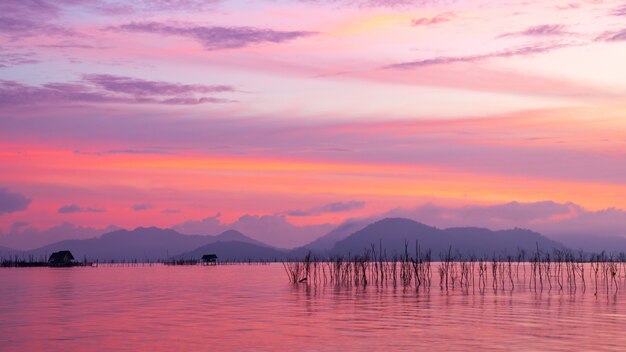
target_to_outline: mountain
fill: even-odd
[[[246,261],[251,260],[276,261],[287,258],[287,253],[271,247],[236,241],[221,241],[207,244],[188,252],[182,254],[176,257],[176,259],[199,259],[205,254],[216,254],[219,261]]]
[[[422,224],[408,219],[398,218],[387,218],[369,225],[335,244],[330,252],[335,254],[360,253],[370,248],[373,243],[378,251],[380,244],[388,256],[400,255],[404,252],[405,240],[408,241],[408,250],[411,255],[415,255],[415,244],[417,239],[422,250],[431,249],[434,261],[440,259],[440,254],[447,253],[451,246],[453,253],[458,253],[465,256],[471,255],[492,257],[494,255],[516,255],[519,248],[529,253],[536,251],[537,244],[540,249],[549,251],[555,248],[564,248],[563,245],[538,233],[522,229],[492,231],[488,229],[471,227],[440,229]]]
[[[258,241],[246,236],[240,232],[236,230],[227,230],[218,235],[214,236],[214,242],[220,242],[234,241],[252,244],[263,247],[271,247],[266,244],[262,242]]]
[[[321,251],[331,249],[335,244],[337,242],[344,239],[355,232],[362,229],[369,224],[366,220],[350,220],[340,225],[336,228],[319,238],[304,246],[297,249],[297,250],[312,251]]]
[[[32,255],[38,258],[47,257],[50,253],[61,250],[70,250],[78,261],[84,258],[90,261],[96,260],[105,261],[113,260],[117,261],[146,260],[153,261],[161,259],[167,259],[178,254],[192,250],[206,244],[222,240],[237,240],[241,243],[249,243],[259,246],[266,246],[256,241],[251,239],[236,231],[228,231],[216,236],[190,235],[184,235],[170,229],[162,229],[154,227],[139,227],[132,231],[120,230],[104,234],[98,238],[79,240],[67,240],[58,242],[30,251],[25,252],[25,255]]]

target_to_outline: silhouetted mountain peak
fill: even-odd
[[[368,228],[373,229],[377,229],[381,228],[389,230],[394,229],[402,228],[413,229],[420,229],[429,231],[436,230],[436,228],[410,219],[404,218],[399,218],[385,218],[375,222],[367,226],[364,230]]]
[[[229,230],[225,231],[215,237],[215,241],[234,241],[258,245],[258,246],[271,247],[262,242],[253,239],[234,229]]]
[[[445,252],[450,246],[456,252],[466,255],[491,256],[489,255],[513,254],[519,249],[534,250],[538,244],[541,249],[564,248],[561,244],[549,239],[538,233],[523,229],[517,229],[494,231],[485,228],[473,227],[461,227],[445,229],[438,229],[409,219],[399,218],[387,218],[371,224],[359,231],[336,243],[332,251],[336,253],[357,253],[373,245],[380,246],[391,255],[401,254],[405,249],[405,242],[409,244],[409,249],[414,253],[416,241],[422,249],[430,249],[435,253]]]
[[[164,229],[152,226],[150,227],[138,227],[133,230],[127,230],[123,229],[103,234],[100,238],[103,239],[115,239],[136,237],[140,237],[153,236],[154,238],[161,237],[171,237],[182,236],[181,234],[173,230],[169,229]]]

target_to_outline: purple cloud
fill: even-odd
[[[451,21],[455,14],[451,12],[446,12],[448,13],[443,13],[433,17],[424,17],[412,20],[411,23],[412,26],[426,26],[433,25],[446,22]]]
[[[57,16],[60,10],[59,7],[46,0],[4,0],[0,2],[0,13],[10,15],[7,17],[23,19],[26,18],[39,21],[48,20]],[[67,1],[60,0],[55,2],[58,4],[66,3]]]
[[[23,228],[24,228],[30,225],[28,222],[24,221],[20,221],[16,222],[11,225],[11,230],[10,228],[11,233],[18,232]]]
[[[58,17],[63,10],[72,10],[72,8],[79,8],[100,14],[109,15],[125,15],[141,13],[159,12],[166,11],[170,12],[181,11],[200,11],[210,9],[223,0],[138,0],[130,2],[123,2],[115,0],[92,0],[88,1],[82,0],[2,0],[0,3],[0,13],[8,14],[15,18],[26,18],[38,20],[48,20]]]
[[[612,10],[610,13],[615,16],[626,16],[626,4],[623,5]]]
[[[19,211],[26,210],[30,204],[32,200],[19,193],[12,192],[5,188],[0,188],[0,215],[11,213]]]
[[[94,151],[74,150],[74,153],[80,155],[94,155],[99,156],[108,155],[123,154],[146,155],[163,155],[168,153],[162,150],[150,149],[110,149],[112,150],[100,151]]]
[[[0,17],[0,33],[7,35],[13,38],[17,38],[21,37],[39,35],[43,34],[47,35],[70,36],[75,35],[74,31],[68,28],[40,21],[32,21],[32,20],[15,17]]]
[[[450,57],[442,56],[434,58],[405,62],[384,66],[385,69],[411,69],[428,66],[466,62],[473,62],[482,61],[495,58],[505,58],[519,56],[526,56],[536,54],[540,54],[549,52],[553,50],[570,46],[569,44],[560,44],[536,44],[484,54]]]
[[[208,50],[214,50],[240,48],[256,44],[267,43],[280,43],[315,34],[314,32],[302,31],[279,31],[250,27],[231,27],[209,26],[181,25],[169,25],[156,22],[134,22],[128,24],[107,28],[110,30],[126,32],[153,33],[153,34],[172,35],[192,38],[198,41]]]
[[[110,92],[129,94],[135,96],[177,96],[196,93],[209,93],[234,92],[234,87],[223,85],[206,86],[208,85],[195,85],[171,83],[159,81],[153,81],[137,79],[127,77],[104,74],[89,74],[83,76],[83,80]]]
[[[153,205],[148,203],[143,203],[139,204],[136,204],[132,206],[132,210],[137,211],[141,211],[148,210],[153,208]]]
[[[165,209],[160,212],[163,214],[175,214],[180,213],[180,210],[178,209]]]
[[[101,14],[113,16],[165,11],[169,12],[182,11],[196,12],[213,8],[217,4],[223,0],[137,0],[130,2],[96,1],[90,4],[92,9]]]
[[[339,213],[362,208],[364,207],[366,203],[361,201],[350,201],[346,202],[336,202],[324,205],[325,206],[316,207],[306,210],[295,210],[287,211],[285,215],[292,216],[314,216],[323,214],[328,213]]]
[[[102,213],[107,211],[104,209],[99,208],[83,207],[76,204],[68,204],[70,205],[65,205],[61,207],[58,209],[58,213],[62,214],[81,213]]]
[[[356,6],[365,8],[370,7],[386,7],[388,8],[401,7],[413,5],[422,5],[431,2],[431,0],[300,0],[308,3],[326,3],[337,4],[345,6]]]
[[[0,54],[0,68],[9,67],[27,64],[33,64],[41,62],[41,61],[35,58],[35,54],[30,52],[28,53],[15,53],[5,52]]]
[[[609,31],[604,33],[595,39],[597,41],[613,42],[626,41],[626,29],[621,29],[623,30],[615,31]]]
[[[39,47],[43,48],[64,49],[71,48],[84,49],[105,49],[105,47],[93,46],[94,45],[85,44],[81,44],[76,42],[68,41],[61,41],[61,42],[54,44],[41,44],[36,46]]]
[[[522,31],[505,33],[498,36],[500,38],[504,37],[519,36],[530,36],[534,37],[551,36],[555,36],[570,35],[571,33],[564,30],[566,26],[558,24],[545,25],[533,26],[526,29]]]
[[[558,5],[555,7],[559,10],[571,10],[578,9],[582,6],[580,4],[576,3],[567,3],[569,4],[562,5]]]
[[[233,102],[230,100],[206,96],[204,94],[211,93],[234,92],[234,87],[222,85],[211,86],[203,85],[193,85],[144,80],[121,76],[105,75],[95,75],[84,75],[81,81],[72,83],[49,83],[42,86],[29,86],[13,81],[6,81],[0,80],[0,105],[32,104],[37,103],[75,103],[79,102],[88,103],[112,103],[145,104],[190,105],[209,103],[220,103]]]

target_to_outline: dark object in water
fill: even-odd
[[[202,256],[202,261],[206,264],[217,264],[217,255],[213,254],[206,254]]]
[[[307,277],[305,277],[301,279],[297,282],[302,283],[307,281]]]
[[[51,266],[71,266],[74,264],[73,262],[75,258],[73,256],[70,251],[66,250],[61,251],[55,252],[51,254],[48,260],[48,265]]]

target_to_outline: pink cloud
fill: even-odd
[[[281,31],[250,27],[232,27],[210,26],[200,26],[187,24],[183,25],[179,24],[173,25],[154,22],[135,22],[107,28],[113,31],[134,33],[132,32],[188,37],[197,40],[208,50],[215,50],[240,48],[255,44],[266,43],[279,43],[313,35],[315,32],[305,31]]]
[[[420,26],[427,26],[434,25],[451,21],[456,15],[452,12],[442,13],[437,15],[433,17],[423,17],[411,20],[411,25],[415,27]]]

